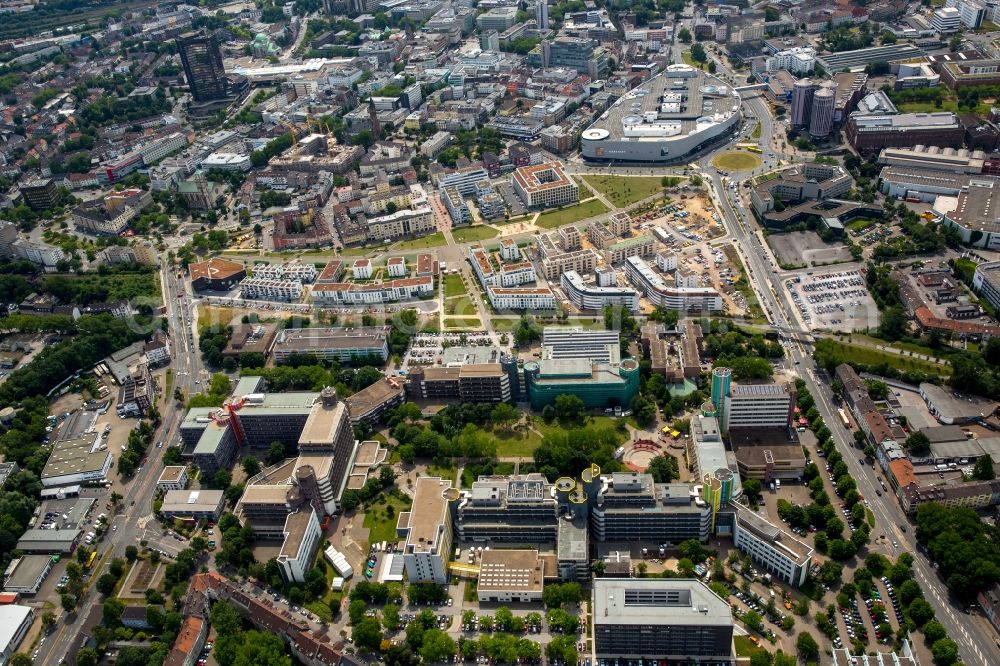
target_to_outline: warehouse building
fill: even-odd
[[[216,521],[221,515],[224,505],[224,492],[220,490],[168,490],[164,496],[160,512],[165,517],[170,519],[174,518]]]
[[[100,439],[100,433],[92,432],[73,438],[56,441],[41,474],[42,484],[46,487],[66,486],[104,480],[111,468],[113,460],[110,452]]]
[[[24,555],[11,561],[5,573],[3,587],[4,592],[12,592],[24,595],[35,595],[54,565],[53,558],[48,555]]]

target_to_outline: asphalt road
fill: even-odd
[[[878,497],[875,489],[881,489],[877,476],[869,466],[858,463],[857,449],[852,448],[853,436],[841,423],[835,409],[829,383],[817,381],[817,369],[807,349],[800,344],[794,344],[789,347],[791,359],[800,370],[799,374],[816,400],[817,405],[858,485],[858,490],[867,500],[877,520],[873,535],[886,534],[891,538],[870,546],[874,550],[881,549],[894,559],[903,551],[916,553],[915,529],[901,530],[909,521],[890,492]],[[781,274],[775,271],[766,250],[738,204],[731,202],[718,171],[707,165],[705,172],[713,184],[715,198],[749,272],[749,278],[772,325],[784,331],[797,330],[797,324],[793,315],[794,309],[781,285]],[[988,666],[1000,663],[1000,655],[990,629],[988,635],[982,624],[965,618],[960,606],[951,598],[945,586],[922,555],[916,554],[914,572],[939,620],[959,646],[961,657],[966,664]],[[762,122],[762,146],[774,127],[767,106],[762,100],[749,100],[745,103]],[[892,548],[890,541],[896,541],[900,547]]]
[[[124,509],[112,518],[111,524],[118,527],[105,535],[99,554],[102,568],[91,576],[91,584],[105,572],[112,558],[124,557],[125,549],[130,544],[138,545],[146,523],[151,521],[152,514],[151,503],[158,477],[162,469],[160,459],[166,446],[176,441],[178,427],[183,416],[183,411],[171,396],[164,396],[160,403],[162,424],[151,445],[141,469],[129,483],[123,502]],[[187,335],[191,322],[186,303],[189,298],[182,282],[176,278],[176,273],[165,266],[161,271],[161,281],[172,347],[172,367],[174,375],[174,386],[186,392],[198,387],[194,382],[205,373],[196,347],[197,337],[190,341]],[[62,617],[57,629],[40,651],[35,664],[58,664],[66,658],[70,645],[82,629],[85,620],[94,607],[102,603],[101,595],[91,588],[73,615]],[[185,290],[185,299],[177,299],[177,293]],[[164,448],[156,448],[157,441],[164,441]]]

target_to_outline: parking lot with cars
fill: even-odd
[[[878,326],[878,310],[866,287],[865,280],[859,271],[833,273],[821,273],[811,272],[789,279],[785,284],[805,326],[811,329],[821,328],[847,331]]]

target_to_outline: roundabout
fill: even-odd
[[[730,171],[750,171],[762,166],[763,162],[758,156],[750,152],[738,151],[728,151],[717,155],[712,161],[712,165],[718,169]]]

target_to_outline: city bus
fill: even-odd
[[[841,408],[842,409],[838,409],[838,413],[843,424],[846,429],[851,429],[851,425],[845,410]]]
[[[84,567],[89,570],[93,565],[95,561],[97,556],[97,552],[95,551],[90,553],[90,554]]]

